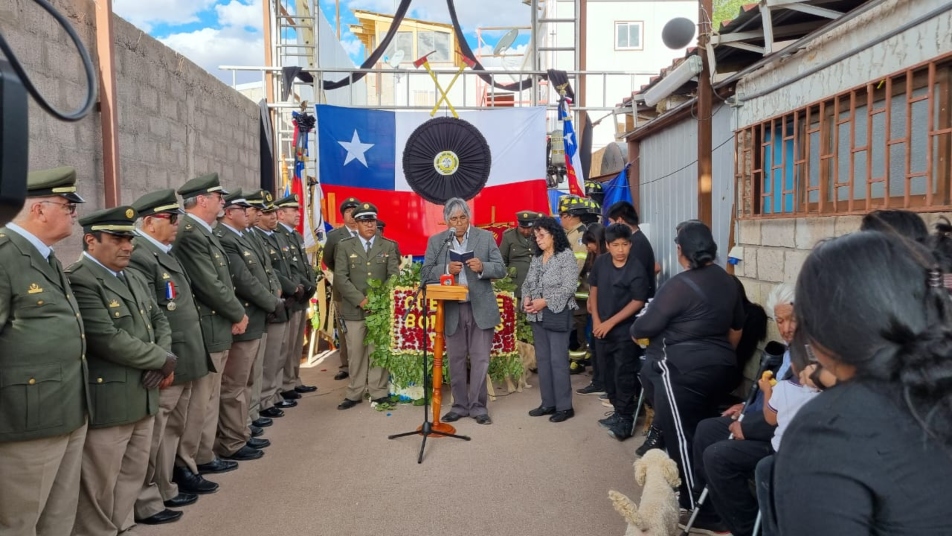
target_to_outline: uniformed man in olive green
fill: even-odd
[[[559,204],[560,221],[575,255],[580,275],[588,254],[587,248],[582,239],[583,235],[587,228],[582,221],[582,217],[591,212],[591,201],[574,195],[560,197]],[[579,290],[580,294],[576,294],[576,299],[580,307],[574,312],[575,339],[578,347],[570,356],[570,373],[576,374],[584,371],[585,350],[587,349],[587,310],[586,306],[587,290],[587,282],[580,278]]]
[[[251,377],[251,389],[249,399],[249,413],[247,421],[254,438],[264,434],[262,428],[255,425],[253,421],[261,419],[261,395],[263,386],[264,362],[268,347],[278,348],[279,353],[282,348],[287,330],[282,331],[280,340],[270,337],[271,330],[267,328],[277,320],[287,321],[287,311],[282,299],[273,312],[267,315]],[[250,206],[246,210],[248,225],[243,234],[244,238],[267,275],[269,288],[276,289],[277,298],[283,297],[284,289],[279,279],[279,273],[272,263],[272,259],[260,235],[254,231],[261,217],[266,202],[269,207],[273,207],[273,198],[270,192],[263,190],[254,190],[243,196]],[[273,404],[264,407],[273,407]]]
[[[251,424],[260,427],[271,426],[273,418],[282,417],[285,413],[277,405],[285,406],[285,400],[280,394],[286,360],[286,346],[289,317],[288,312],[288,304],[292,304],[296,293],[303,292],[303,285],[293,279],[293,275],[282,251],[275,229],[278,224],[276,210],[270,192],[262,190],[260,194],[262,198],[261,213],[253,230],[270,260],[273,272],[277,277],[286,306],[277,308],[276,314],[268,316],[266,332],[267,340],[263,363],[261,393],[259,399],[259,415]]]
[[[499,249],[507,269],[515,268],[514,282],[516,286],[515,294],[517,298],[521,298],[521,289],[536,247],[533,226],[534,222],[543,215],[532,211],[521,211],[516,214],[518,223],[517,227],[508,229],[503,233]]]
[[[137,213],[130,205],[92,212],[79,220],[84,232],[82,257],[66,270],[83,318],[88,355],[91,418],[83,453],[80,494],[73,534],[79,536],[115,535],[130,528],[134,505],[147,473],[154,421],[159,405],[159,388],[165,378],[171,383],[177,360],[171,349],[171,331],[167,320],[146,283],[136,271],[128,269],[133,248],[132,241]],[[152,524],[174,521],[181,517],[181,512],[164,509],[141,522]]]
[[[201,322],[203,341],[210,357],[214,371],[207,376],[211,386],[204,426],[198,449],[194,456],[200,474],[227,472],[237,468],[237,462],[219,459],[213,452],[219,422],[221,378],[232,342],[233,334],[242,334],[247,327],[248,321],[242,303],[236,297],[225,251],[212,231],[218,214],[222,211],[226,191],[221,187],[217,172],[189,180],[176,192],[184,199],[183,204],[186,215],[181,223],[173,248],[179,261],[190,279]]]
[[[0,227],[0,371],[2,398],[0,405],[0,535],[69,535],[74,523],[79,489],[83,445],[87,434],[86,347],[79,307],[52,247],[72,233],[77,203],[85,202],[76,192],[76,173],[72,167],[30,172],[27,179],[27,200],[21,211],[6,227]]]
[[[316,290],[316,274],[308,259],[305,249],[303,236],[295,230],[301,220],[300,201],[296,193],[274,202],[277,208],[278,222],[275,231],[282,242],[282,249],[295,276],[304,289],[300,294],[295,296],[291,307],[286,351],[287,357],[283,380],[281,395],[288,399],[298,399],[302,394],[316,391],[317,387],[303,384],[300,379],[300,364],[307,319],[306,313],[311,298]]]
[[[225,197],[224,211],[214,232],[225,251],[236,295],[243,305],[249,321],[245,332],[234,336],[222,377],[218,436],[215,445],[215,452],[220,457],[239,461],[257,459],[263,456],[263,449],[271,444],[267,439],[251,438],[248,423],[251,375],[265,328],[266,316],[274,311],[281,301],[278,297],[278,289],[272,289],[270,279],[244,233],[248,226],[247,209],[249,205],[239,189]]]
[[[348,341],[350,380],[344,400],[339,404],[338,409],[349,409],[361,402],[366,391],[370,393],[371,400],[379,403],[389,398],[389,372],[379,367],[371,366],[370,360],[371,346],[366,344],[367,327],[365,321],[365,308],[368,302],[367,294],[370,279],[384,281],[398,274],[400,258],[395,242],[378,234],[376,227],[377,208],[372,204],[362,202],[353,215],[358,224],[358,236],[344,239],[339,243],[335,256],[335,277],[342,300],[341,316],[345,324]]]
[[[189,279],[172,249],[183,212],[172,188],[145,194],[132,204],[139,216],[129,270],[137,272],[146,282],[153,296],[169,323],[172,334],[171,350],[178,358],[172,384],[159,392],[159,410],[156,415],[147,474],[135,506],[135,515],[138,520],[148,519],[168,507],[176,508],[195,503],[200,493],[212,493],[218,489],[218,484],[204,480],[199,474],[192,455],[187,454],[180,459],[181,467],[176,467],[177,452],[194,453],[200,440],[206,411],[205,404],[199,402],[208,400],[210,386],[204,379],[209,373],[210,361],[202,340],[200,322]]]
[[[332,274],[334,270],[336,249],[339,242],[345,238],[357,236],[357,224],[353,217],[354,210],[360,205],[360,201],[354,197],[349,197],[342,202],[339,208],[343,219],[343,225],[332,230],[327,235],[327,239],[324,245],[322,260]],[[335,324],[337,328],[339,340],[338,351],[340,362],[339,370],[335,376],[334,380],[342,380],[348,378],[349,374],[347,355],[346,338],[340,324],[341,317],[339,313],[341,305],[341,298],[336,286],[332,284],[332,299],[335,311]]]

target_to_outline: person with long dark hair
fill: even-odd
[[[574,416],[568,357],[569,333],[572,323],[572,311],[578,309],[574,296],[578,280],[577,263],[563,227],[554,218],[544,217],[536,220],[533,231],[536,239],[536,250],[522,288],[522,306],[532,327],[542,402],[539,407],[530,411],[529,415],[535,417],[549,415],[552,422],[562,422]]]
[[[892,535],[952,534],[952,519],[941,505],[952,493],[952,303],[943,285],[943,275],[933,255],[919,244],[895,233],[860,232],[819,243],[804,263],[796,284],[795,312],[810,355],[837,379],[836,385],[824,391],[800,410],[784,435],[783,449],[776,456],[774,472],[774,502],[780,534],[841,535],[875,534]]]
[[[693,437],[698,424],[703,419],[715,416],[718,404],[723,401],[736,379],[736,349],[744,323],[743,305],[736,286],[730,275],[715,263],[717,247],[709,228],[701,222],[689,221],[678,225],[676,239],[679,263],[685,270],[668,280],[658,291],[654,299],[632,326],[630,334],[633,339],[649,338],[649,343],[641,375],[642,384],[655,409],[655,421],[666,444],[669,455],[678,464],[681,480],[679,500],[683,509],[695,508],[695,481],[691,454]]]
[[[862,231],[870,231],[893,232],[923,244],[929,236],[928,228],[920,215],[912,211],[896,209],[881,209],[867,213],[862,219],[860,229]]]
[[[591,352],[592,380],[588,385],[582,388],[576,389],[576,393],[582,395],[600,395],[605,394],[605,373],[598,366],[598,352],[592,332],[593,326],[592,315],[592,301],[585,300],[588,316],[586,331],[588,339],[588,346]],[[605,227],[601,224],[596,222],[588,225],[581,238],[587,249],[588,254],[580,276],[583,281],[588,281],[595,259],[608,251],[605,241]]]

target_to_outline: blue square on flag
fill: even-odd
[[[320,182],[329,185],[345,185],[369,189],[393,190],[395,181],[395,118],[393,112],[322,105],[317,105],[317,117],[320,170]]]

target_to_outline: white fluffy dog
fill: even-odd
[[[613,490],[609,491],[609,497],[616,511],[624,517],[628,524],[625,536],[673,536],[678,534],[679,508],[676,489],[681,484],[677,465],[662,449],[653,449],[634,463],[635,480],[637,484],[643,488],[640,506],[635,504],[625,495]]]

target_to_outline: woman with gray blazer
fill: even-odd
[[[546,217],[536,221],[533,230],[536,239],[537,247],[522,288],[523,301],[522,306],[532,327],[542,402],[540,407],[529,411],[529,415],[534,417],[550,415],[550,422],[562,422],[574,416],[568,356],[569,334],[572,323],[572,310],[579,309],[574,297],[578,284],[578,269],[575,257],[566,235],[560,224],[554,218]]]

